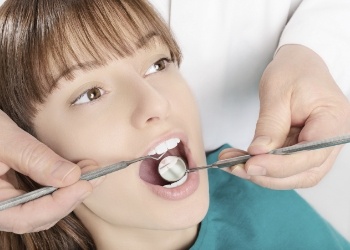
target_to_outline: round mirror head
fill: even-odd
[[[180,157],[174,156],[167,156],[161,160],[158,167],[158,171],[161,177],[165,180],[171,182],[175,182],[179,180],[183,177],[185,176],[187,168],[185,163]]]

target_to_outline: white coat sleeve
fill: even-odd
[[[345,94],[350,95],[350,34],[350,0],[303,0],[292,15],[284,30],[281,35],[279,43],[279,48],[284,45],[289,44],[301,44],[311,49],[323,58],[329,69],[333,77]]]

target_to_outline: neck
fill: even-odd
[[[98,250],[111,249],[143,249],[147,250],[168,249],[188,249],[192,246],[196,239],[199,227],[199,225],[194,226],[186,229],[162,231],[162,230],[137,229],[133,228],[117,228],[110,225],[104,225],[107,227],[101,228],[95,228],[90,231],[92,234]]]

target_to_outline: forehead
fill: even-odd
[[[60,73],[55,67],[54,61],[52,64],[52,72],[54,72],[55,78],[55,82],[58,83],[62,78],[67,80],[73,80],[75,75],[73,74],[77,71],[86,71],[98,68],[104,66],[113,59],[121,59],[117,55],[111,54],[107,51],[103,51],[100,47],[100,51],[99,55],[101,56],[102,60],[97,60],[88,53],[81,51],[81,49],[78,45],[75,50],[80,52],[78,56],[78,60],[71,59],[66,65],[66,70]],[[135,52],[129,55],[132,56],[140,52],[140,50],[151,51],[169,51],[168,47],[161,39],[158,34],[152,32],[140,38],[135,44]]]
[[[170,32],[163,22],[158,18],[152,8],[143,1],[135,1],[93,0],[85,9],[78,5],[68,11],[63,17],[57,18],[44,40],[45,42],[39,46],[38,61],[43,62],[44,71],[51,79],[51,89],[55,87],[58,79],[62,76],[66,77],[68,80],[73,78],[71,67],[78,67],[85,69],[90,69],[97,65],[102,65],[112,59],[117,59],[126,57],[131,55],[141,48],[152,48],[160,44],[164,45],[169,48],[172,56],[176,57],[175,60],[179,59],[180,52]],[[104,4],[98,5],[92,3],[100,2]]]

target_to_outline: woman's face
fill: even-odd
[[[74,66],[75,79],[71,80],[60,78],[58,88],[51,93],[44,104],[39,106],[39,110],[34,120],[35,132],[39,139],[65,158],[74,162],[90,159],[94,160],[101,167],[146,155],[156,148],[160,153],[179,139],[181,141],[169,154],[181,155],[188,162],[189,168],[205,164],[205,158],[198,111],[193,96],[175,63],[171,62],[169,48],[159,43],[147,49],[141,48],[133,56],[111,61],[107,64],[85,72]],[[124,229],[129,230],[133,228],[152,230],[176,230],[196,227],[206,214],[208,207],[208,186],[206,170],[189,174],[187,180],[179,186],[172,188],[165,188],[157,175],[157,162],[147,160],[133,164],[125,169],[109,174],[104,182],[74,211],[91,232],[106,228]],[[92,170],[90,166],[81,170],[85,172]]]

